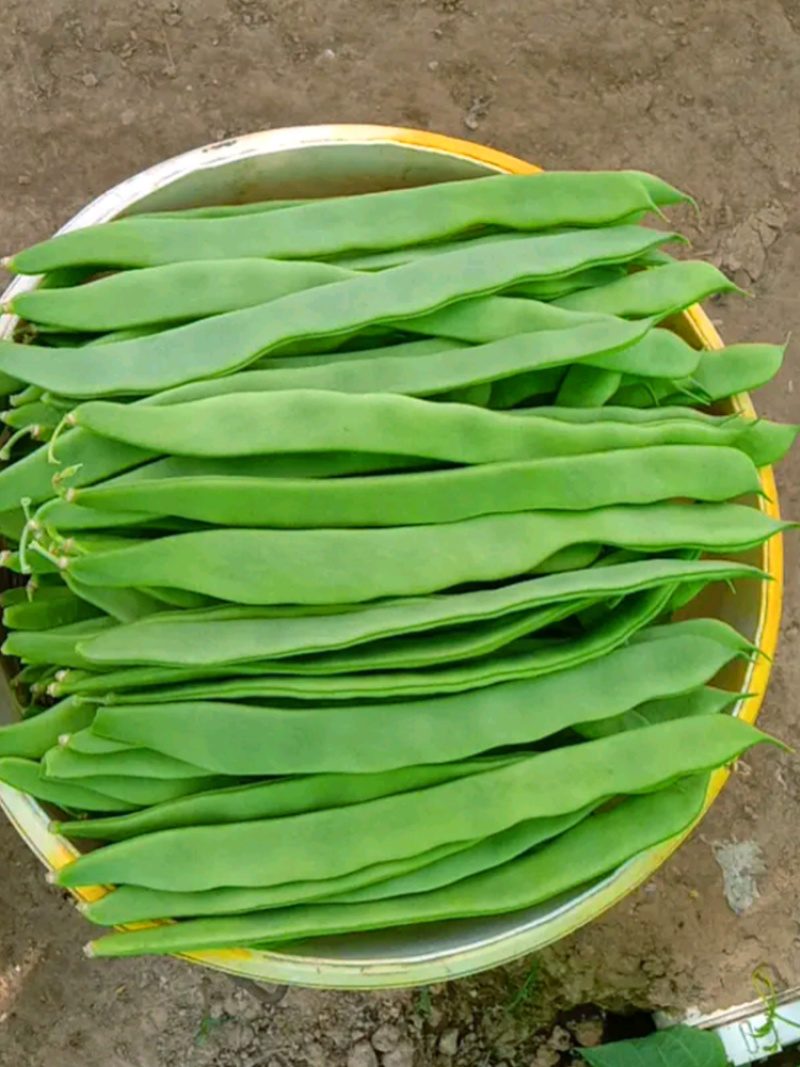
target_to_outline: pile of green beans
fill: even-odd
[[[116,956],[247,946],[513,911],[546,901],[607,874],[634,855],[687,831],[704,809],[709,775],[767,737],[732,714],[741,697],[714,684],[720,670],[758,651],[723,620],[675,614],[714,582],[761,583],[768,575],[741,558],[787,526],[758,507],[762,467],[782,459],[798,430],[712,406],[769,380],[780,368],[784,348],[753,343],[700,352],[667,327],[693,303],[737,288],[711,264],[672,258],[662,247],[680,237],[640,223],[689,198],[654,176],[634,171],[490,177],[366,195],[234,205],[141,215],[55,237],[9,258],[9,270],[45,277],[5,308],[21,318],[14,340],[0,341],[0,384],[7,393],[0,482],[5,655],[17,661],[18,722],[0,729],[0,781],[46,804],[54,832],[94,846],[52,876],[60,887],[113,886],[81,911],[101,926],[174,919],[93,941],[90,954]]]

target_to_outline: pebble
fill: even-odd
[[[452,1028],[445,1031],[442,1035],[439,1041],[439,1051],[442,1055],[450,1057],[455,1056],[458,1050],[459,1038],[459,1032],[457,1028]]]
[[[400,1031],[396,1026],[389,1024],[384,1024],[377,1029],[372,1036],[371,1041],[373,1048],[382,1053],[388,1053],[394,1051],[397,1047],[401,1037]]]
[[[378,1061],[376,1053],[368,1041],[362,1040],[353,1046],[350,1050],[347,1057],[347,1067],[378,1067]]]
[[[602,1042],[604,1034],[604,1025],[602,1020],[598,1018],[590,1019],[573,1022],[571,1029],[576,1043],[581,1047],[588,1048],[599,1046]]]
[[[84,85],[88,88],[96,87],[98,84],[98,78],[94,73],[90,72],[82,76],[82,81]]]
[[[410,1041],[402,1040],[393,1051],[386,1054],[382,1057],[383,1067],[413,1067],[414,1061],[414,1048]]]

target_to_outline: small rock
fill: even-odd
[[[539,1047],[531,1062],[530,1067],[557,1067],[561,1058],[558,1052],[546,1045]]]
[[[401,1037],[400,1031],[396,1026],[389,1024],[384,1024],[377,1029],[372,1036],[371,1041],[373,1048],[382,1053],[388,1053],[394,1051],[397,1047]]]
[[[31,179],[30,175],[26,174],[22,174],[17,177],[18,185],[23,186],[27,186],[31,184]]]
[[[325,1052],[321,1045],[314,1041],[305,1047],[305,1057],[310,1067],[326,1067],[327,1059]]]
[[[150,1010],[150,1020],[155,1028],[160,1031],[165,1028],[169,1021],[169,1011],[167,1007],[163,1005],[157,1005]]]
[[[758,843],[752,841],[720,843],[714,844],[714,856],[722,870],[725,896],[729,906],[738,915],[751,908],[758,896],[756,877],[767,872]]]
[[[571,1028],[576,1044],[581,1047],[588,1048],[599,1046],[602,1042],[604,1034],[604,1025],[601,1019],[595,1018],[578,1021],[572,1024]]]
[[[413,1067],[414,1063],[414,1048],[410,1041],[402,1040],[393,1051],[386,1054],[382,1057],[383,1067]]]
[[[569,1033],[564,1027],[555,1026],[547,1042],[549,1047],[559,1052],[566,1051],[572,1047],[572,1039]]]
[[[128,126],[132,125],[136,118],[136,114],[133,109],[127,108],[121,114],[120,118],[123,126]]]
[[[82,81],[84,85],[88,88],[92,88],[98,86],[98,79],[96,75],[92,72],[88,72],[82,76]]]
[[[362,1040],[353,1046],[350,1050],[347,1057],[347,1067],[378,1067],[378,1061],[376,1053],[368,1041]]]
[[[442,1035],[439,1041],[439,1051],[442,1055],[450,1057],[455,1056],[458,1050],[459,1036],[459,1032],[457,1028],[452,1028],[445,1031]]]
[[[438,60],[434,60],[428,63],[428,71],[434,72],[438,70],[440,65]]]

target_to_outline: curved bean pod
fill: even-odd
[[[626,318],[650,317],[663,318],[676,313],[717,293],[743,291],[712,264],[700,261],[682,261],[634,273],[606,285],[569,294],[555,300],[558,306],[573,310],[614,315]]]
[[[13,256],[6,264],[13,272],[37,274],[67,266],[88,264],[112,267],[147,267],[185,260],[250,257],[299,258],[309,259],[333,255],[347,250],[388,249],[455,236],[485,224],[529,231],[558,226],[586,226],[616,223],[656,205],[640,178],[621,172],[576,173],[552,172],[538,175],[504,176],[434,184],[417,188],[314,201],[286,210],[215,219],[126,219],[57,236]],[[682,194],[659,182],[658,195],[682,199]]]
[[[38,760],[50,748],[57,743],[62,734],[84,729],[91,724],[95,713],[95,705],[75,697],[69,697],[32,717],[0,727],[0,757],[18,757]]]

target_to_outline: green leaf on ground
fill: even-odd
[[[591,1067],[728,1067],[728,1061],[722,1042],[716,1034],[684,1026],[677,1026],[643,1038],[617,1042],[595,1048],[578,1050]]]

